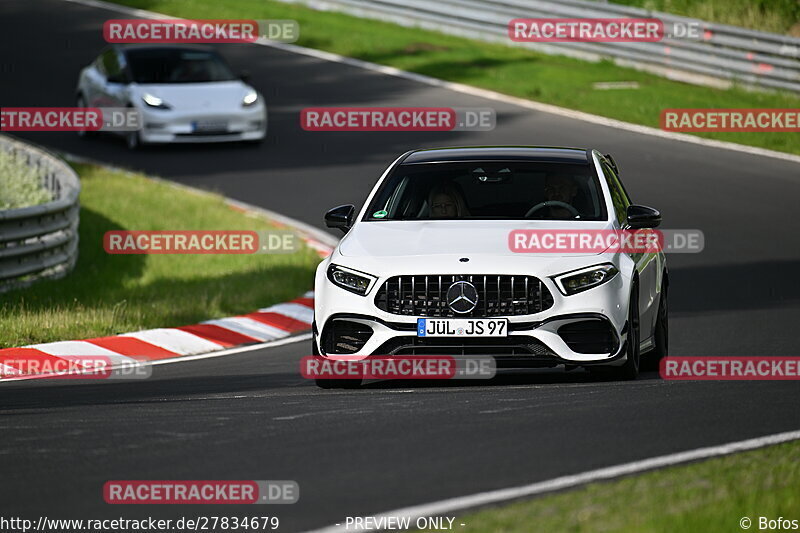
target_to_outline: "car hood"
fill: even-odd
[[[188,110],[195,111],[229,111],[241,109],[241,102],[249,87],[239,80],[221,82],[169,84],[138,84],[133,89],[139,99],[145,92],[162,99],[175,110],[182,111]]]
[[[508,234],[514,230],[543,229],[563,229],[576,230],[583,229],[600,230],[613,228],[611,222],[563,221],[386,221],[357,223],[340,243],[339,252],[343,257],[391,257],[406,258],[416,256],[451,255],[486,255],[494,257],[530,257],[535,256],[552,258],[565,256],[574,257],[600,255],[599,253],[517,253],[509,248]]]

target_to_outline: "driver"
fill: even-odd
[[[546,177],[544,189],[546,200],[551,201],[562,202],[571,205],[578,192],[578,188],[574,180],[567,175],[559,174],[551,174]],[[571,219],[575,218],[574,213],[564,207],[558,206],[549,206],[541,210],[547,215],[547,218],[558,219]]]
[[[171,77],[173,82],[198,82],[207,81],[211,79],[209,70],[204,62],[193,60],[189,61],[185,61],[178,66],[173,72]]]
[[[468,215],[465,202],[462,196],[457,189],[450,185],[444,185],[432,189],[429,195],[430,215],[431,218],[458,218]]]

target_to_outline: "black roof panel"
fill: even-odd
[[[124,52],[132,50],[182,50],[205,51],[211,52],[216,51],[212,46],[206,44],[182,43],[117,43],[111,46],[113,46]]]
[[[586,164],[590,161],[587,150],[575,148],[523,146],[486,146],[484,147],[451,147],[419,150],[411,153],[403,160],[401,164],[412,164],[442,162],[475,161],[531,161]]]

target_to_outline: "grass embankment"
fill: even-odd
[[[453,523],[466,525],[455,529],[461,532],[526,533],[532,531],[586,533],[730,533],[741,530],[739,521],[746,516],[751,520],[750,531],[759,531],[759,517],[775,520],[781,517],[800,521],[800,441],[788,443],[683,466],[675,467],[609,482],[591,484],[578,489],[460,516]]]
[[[613,3],[621,4],[670,13],[715,22],[781,34],[790,34],[796,37],[800,37],[800,3],[795,0],[612,0]]]
[[[51,194],[41,184],[42,177],[44,170],[29,166],[22,156],[0,150],[0,210],[13,209],[43,204],[51,200]]]
[[[273,228],[268,221],[230,209],[220,196],[194,193],[136,175],[85,165],[75,165],[82,181],[79,260],[74,271],[62,280],[41,282],[29,288],[3,294],[0,305],[0,348],[43,342],[87,338],[158,327],[181,326],[216,317],[235,315],[296,297],[312,287],[314,269],[319,260],[315,252],[305,246],[294,254],[214,255],[109,255],[103,249],[103,235],[110,230],[265,230]]]
[[[615,65],[609,61],[594,63],[558,56],[543,55],[521,48],[489,43],[330,12],[318,11],[299,5],[266,0],[230,0],[223,3],[216,0],[116,0],[118,3],[185,18],[206,19],[294,19],[300,23],[300,45],[333,52],[442,79],[494,90],[502,93],[658,128],[660,112],[665,108],[800,108],[800,96],[784,93],[751,92],[738,88],[723,90],[685,84]],[[800,154],[800,137],[795,133],[736,133],[715,132],[696,134],[699,136]],[[593,87],[594,82],[636,81],[639,89],[598,90]]]

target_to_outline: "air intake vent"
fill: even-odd
[[[373,330],[368,326],[363,324],[342,319],[333,319],[326,327],[323,333],[323,344],[326,354],[352,354],[358,352],[365,344],[373,334]]]
[[[571,350],[577,353],[592,354],[612,353],[616,351],[617,347],[617,338],[609,323],[604,320],[597,319],[593,320],[587,320],[565,324],[558,329],[558,334]]]

